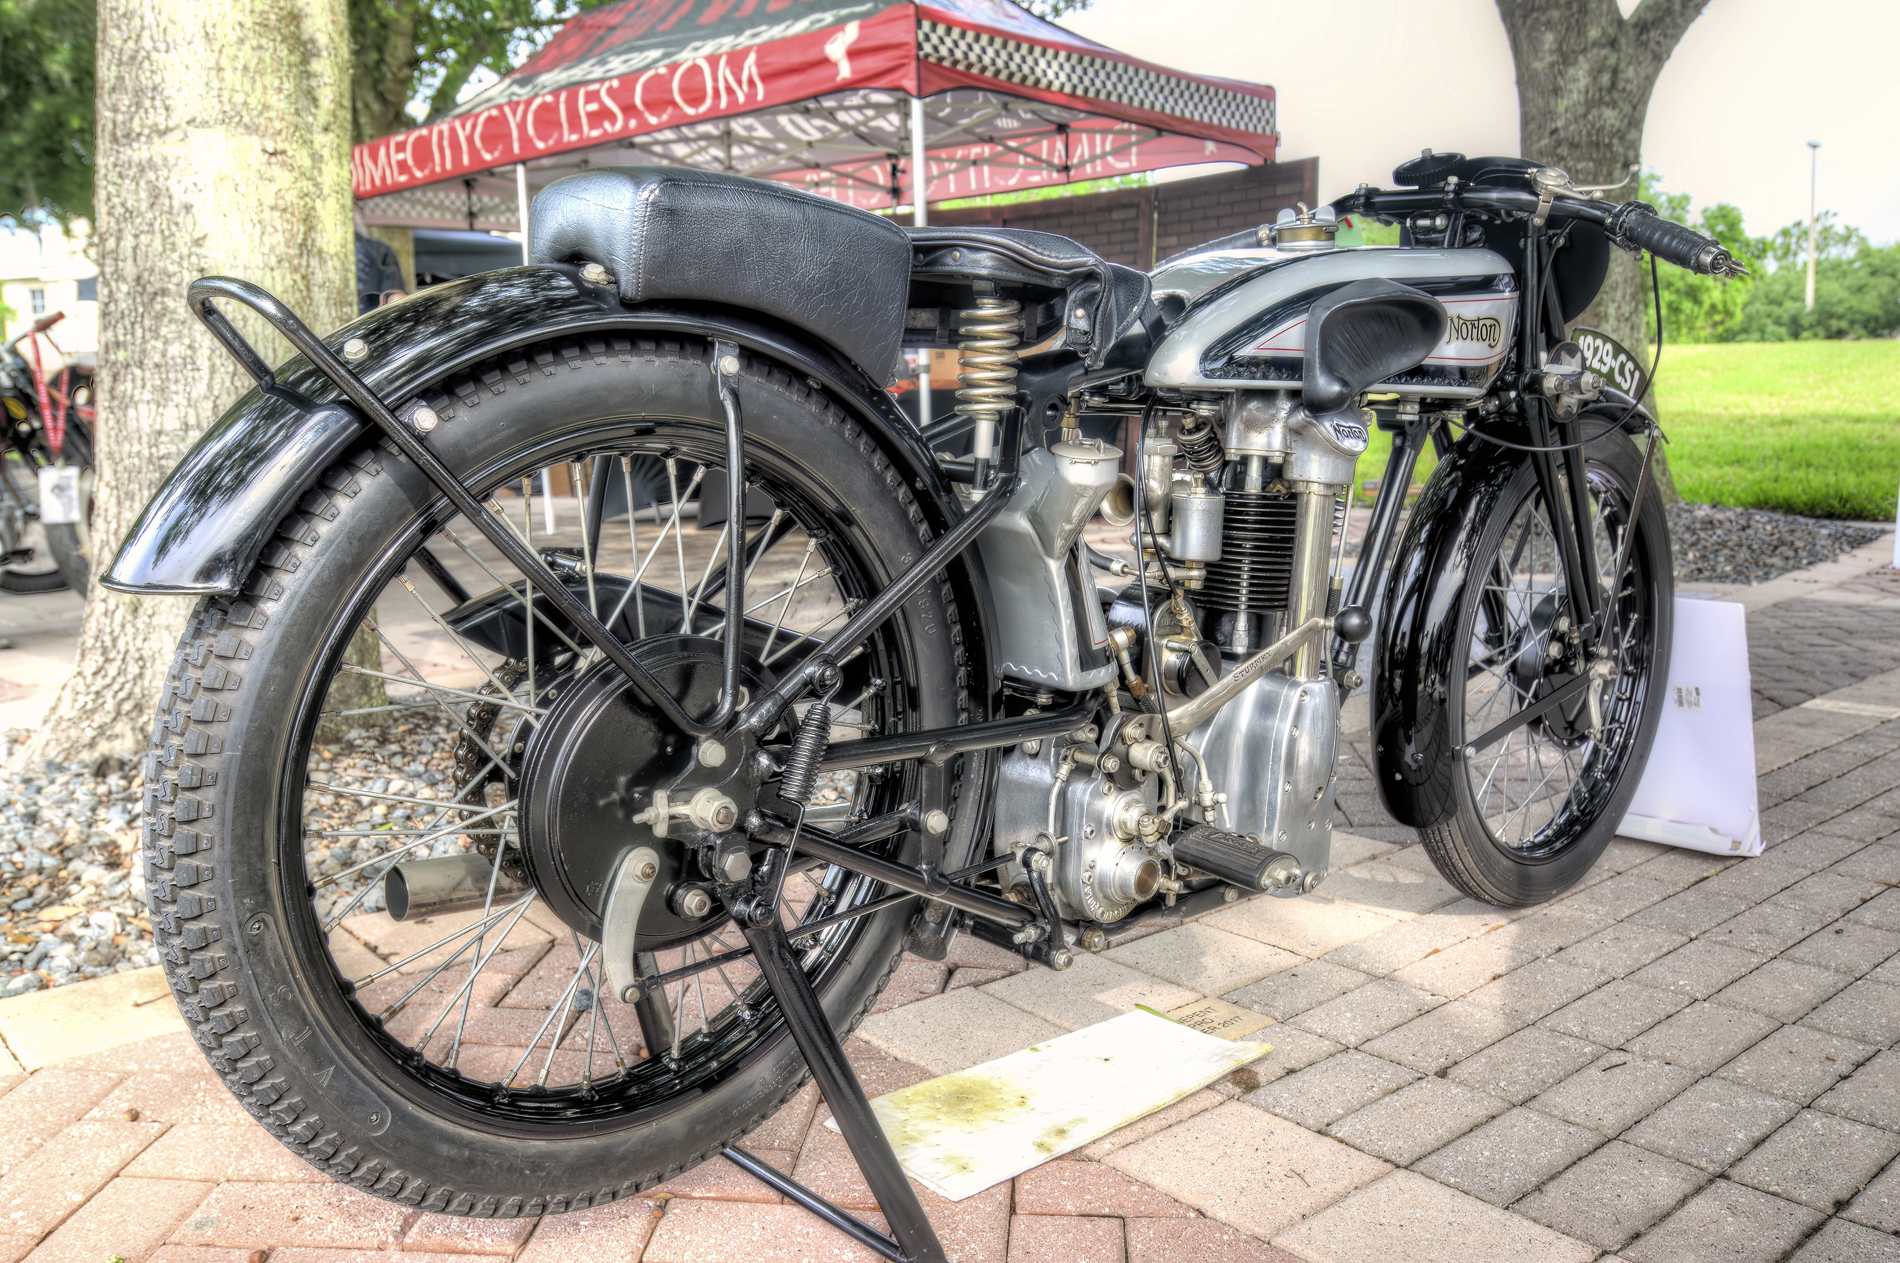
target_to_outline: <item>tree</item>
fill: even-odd
[[[98,57],[97,241],[101,280],[96,502],[92,527],[101,568],[154,491],[203,430],[252,383],[183,306],[188,282],[212,272],[245,276],[273,291],[317,329],[332,329],[352,315],[354,282],[349,163],[349,52],[344,0],[101,0]],[[30,757],[89,762],[142,747],[188,608],[180,599],[120,596],[96,589],[86,611],[74,672],[60,690]],[[273,361],[288,351],[255,320],[240,318],[245,333]]]
[[[1698,220],[1690,221],[1690,197],[1687,193],[1664,193],[1655,189],[1653,177],[1645,175],[1643,198],[1656,206],[1661,215],[1723,242],[1750,274],[1744,277],[1721,278],[1699,275],[1673,267],[1658,271],[1666,339],[1676,344],[1732,340],[1756,289],[1771,265],[1771,240],[1746,235],[1741,210],[1728,202],[1705,207]],[[1646,333],[1654,337],[1654,308],[1646,312]]]
[[[1641,161],[1641,143],[1653,87],[1665,62],[1709,0],[1642,0],[1628,18],[1623,17],[1617,0],[1496,0],[1513,55],[1519,99],[1521,156],[1568,171],[1576,184],[1615,184]],[[1614,250],[1604,287],[1579,322],[1604,330],[1641,358],[1647,359],[1646,308],[1651,298],[1647,277],[1633,256]],[[1665,459],[1654,470],[1666,500],[1680,501]]]
[[[93,124],[95,13],[93,0],[0,0],[0,212],[22,217],[33,212],[49,215],[64,225],[93,213]]]
[[[484,68],[499,76],[507,73],[573,14],[609,0],[487,0],[349,0],[350,31],[354,54],[351,97],[354,141],[363,143],[437,117],[452,107],[473,73]],[[423,120],[408,112],[412,102],[423,102]]]

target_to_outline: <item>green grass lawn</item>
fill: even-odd
[[[1836,518],[1893,520],[1900,481],[1900,341],[1807,341],[1803,342],[1714,344],[1665,347],[1656,390],[1661,421],[1670,439],[1669,461],[1684,500]]]
[[[1900,341],[1813,341],[1801,342],[1665,346],[1655,397],[1670,441],[1667,459],[1684,500],[1832,518],[1892,521],[1900,484]],[[1355,473],[1358,481],[1383,476],[1391,436],[1376,429]],[[1421,459],[1413,481],[1423,483],[1436,463],[1429,450]]]

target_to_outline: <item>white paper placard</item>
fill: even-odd
[[[1638,791],[1618,832],[1628,836],[1724,855],[1759,855],[1762,851],[1753,736],[1752,694],[1744,607],[1738,603],[1678,597],[1675,601],[1671,664],[1660,724]]]
[[[1271,1044],[1229,1040],[1209,1035],[1153,1011],[1140,1009],[989,1062],[889,1093],[870,1103],[903,1168],[928,1188],[949,1200],[961,1200],[1083,1145],[1178,1100],[1271,1051]]]
[[[38,469],[40,522],[44,525],[74,524],[80,521],[81,495],[79,466],[63,465],[43,466]]]

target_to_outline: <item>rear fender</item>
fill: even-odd
[[[497,270],[435,287],[361,316],[323,339],[335,351],[359,337],[369,348],[351,367],[400,415],[406,415],[418,391],[498,352],[555,338],[631,332],[729,340],[804,376],[858,420],[913,491],[934,536],[955,523],[964,513],[917,427],[875,380],[817,340],[759,313],[681,301],[624,305],[612,287],[585,284],[574,265],[533,265]],[[236,594],[277,526],[330,466],[362,437],[369,423],[300,355],[276,370],[278,389],[253,388],[219,419],[176,467],[141,515],[101,583],[118,592],[200,595]],[[950,570],[971,659],[973,689],[987,693],[989,596],[980,561],[971,549]]]

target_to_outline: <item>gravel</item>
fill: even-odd
[[[94,776],[85,765],[47,764],[34,771],[15,770],[0,774],[0,947],[0,998],[157,963],[144,904],[144,889],[138,867],[141,780],[135,771]],[[17,729],[0,734],[0,766],[9,765],[30,732]]]
[[[17,728],[0,735],[0,927],[5,959],[0,964],[0,999],[159,963],[152,937],[139,858],[142,780],[134,758],[124,760],[133,770],[94,777],[85,765],[44,764],[35,771],[12,766],[32,731]],[[313,789],[306,814],[306,857],[312,874],[327,881],[315,901],[319,914],[381,912],[380,867],[349,872],[416,838],[411,831],[437,810],[426,803],[451,795],[453,741],[430,726],[400,725],[369,730],[353,729],[341,740],[314,748],[310,769],[312,781],[420,801],[391,801]],[[469,849],[465,838],[451,834],[408,853],[417,858]]]
[[[1879,538],[1889,528],[1715,505],[1681,504],[1667,508],[1678,581],[1734,584],[1763,582],[1790,571],[1835,560],[1838,556]]]

